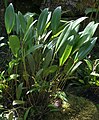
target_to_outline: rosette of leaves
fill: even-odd
[[[16,80],[19,78],[14,79],[16,84],[15,83],[16,89],[16,95],[15,100],[21,100],[25,101],[26,102],[21,104],[27,104],[24,106],[32,106],[32,108],[27,111],[26,110],[25,119],[27,118],[28,114],[31,109],[35,109],[33,113],[32,118],[34,118],[38,116],[43,116],[45,110],[49,100],[49,95],[54,92],[56,92],[58,88],[62,89],[64,86],[68,77],[72,75],[72,74],[78,67],[82,62],[82,61],[90,52],[95,44],[97,38],[93,36],[98,26],[98,24],[93,21],[88,24],[83,31],[79,31],[79,29],[80,23],[86,19],[86,17],[82,17],[76,20],[67,21],[61,20],[61,7],[57,7],[53,12],[54,13],[50,12],[48,8],[43,9],[38,19],[35,13],[26,13],[24,16],[21,12],[15,13],[12,3],[11,5],[10,3],[6,10],[5,15],[5,25],[8,35],[8,40],[9,46],[13,55],[13,60],[9,63],[9,67],[8,72],[10,76],[12,73],[20,75],[20,80]],[[40,112],[37,111],[42,111],[42,115]],[[21,93],[18,95],[19,91]]]

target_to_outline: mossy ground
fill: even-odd
[[[70,95],[69,94],[68,99],[70,105],[67,109],[66,108],[64,112],[61,111],[57,112],[53,112],[49,114],[48,115],[47,120],[99,120],[99,112],[94,104],[88,100],[84,98],[75,96],[74,95]]]

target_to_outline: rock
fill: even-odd
[[[48,113],[47,118],[44,119],[47,120],[99,120],[99,112],[96,107],[93,103],[84,98],[71,95],[68,96],[68,101],[70,105],[69,107],[64,110],[66,111],[61,111]]]

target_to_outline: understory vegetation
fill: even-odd
[[[24,15],[19,11],[15,12],[13,5],[10,3],[5,12],[5,25],[7,33],[7,38],[8,40],[7,45],[9,46],[10,54],[9,62],[6,66],[5,70],[0,71],[0,116],[2,120],[12,120],[16,119],[21,120],[46,120],[46,115],[49,116],[48,120],[55,119],[50,113],[54,114],[56,112],[67,112],[70,105],[70,100],[69,92],[72,92],[72,86],[76,86],[75,91],[77,93],[81,92],[81,89],[86,91],[88,88],[92,87],[96,88],[93,93],[97,93],[99,90],[98,85],[99,87],[99,59],[91,60],[91,56],[90,53],[94,46],[98,38],[94,36],[94,32],[95,33],[99,24],[93,21],[89,21],[89,22],[83,29],[82,23],[89,18],[83,17],[73,20],[68,21],[62,18],[61,17],[62,10],[60,6],[58,7],[52,12],[47,8],[44,9],[39,16],[35,13],[31,13],[29,12]],[[5,37],[0,37],[1,42],[0,47],[6,45],[2,41]],[[83,105],[82,98],[78,98],[81,100],[81,104]],[[97,103],[97,107],[99,107],[99,103]],[[71,112],[75,113],[72,109]],[[74,98],[78,100],[75,96]]]

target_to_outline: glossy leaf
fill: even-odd
[[[86,59],[83,60],[85,61],[87,65],[90,70],[91,72],[92,70],[92,64],[90,60]]]
[[[37,30],[38,36],[43,34],[44,30],[46,26],[48,15],[48,8],[45,8],[40,15],[38,21],[37,26]]]
[[[57,7],[54,11],[52,15],[51,24],[52,31],[53,35],[57,33],[57,30],[59,26],[61,17],[61,7]]]
[[[56,54],[60,48],[64,43],[65,41],[66,43],[67,39],[69,36],[72,29],[72,24],[73,23],[69,24],[65,27],[63,31],[60,35],[57,41],[56,46]]]
[[[7,8],[6,7],[5,18],[5,25],[7,32],[7,34],[10,34],[14,26],[15,22],[15,14],[14,9],[12,4],[11,2]]]
[[[20,48],[20,43],[19,38],[15,35],[11,35],[9,38],[9,45],[11,49],[11,50],[15,57],[19,56],[18,55],[18,52]]]
[[[82,35],[89,34],[89,39],[93,36],[99,24],[99,23],[94,24],[94,21],[93,21],[89,23],[85,28],[82,33]]]
[[[18,14],[15,14],[15,27],[14,28],[17,34],[19,34],[20,30],[20,23],[19,19]]]
[[[77,51],[75,62],[77,60],[81,60],[85,58],[87,56],[94,46],[97,38],[92,38],[92,40],[90,41],[88,41],[85,43],[80,47],[78,53]]]
[[[73,22],[73,24],[72,29],[73,29],[77,26],[84,20],[88,17],[82,17],[80,18],[79,18]]]
[[[74,66],[73,66],[70,74],[72,74],[82,63],[82,61],[77,62]]]
[[[18,14],[21,27],[23,33],[25,33],[26,29],[26,22],[24,17],[20,11],[19,10]]]
[[[61,66],[65,63],[69,56],[72,50],[72,47],[74,46],[72,46],[68,44],[67,46],[66,44],[66,47],[60,59],[59,64]]]
[[[37,20],[35,20],[35,21],[31,23],[31,24],[25,33],[23,40],[26,41],[27,41],[28,38],[31,33],[32,30],[34,25],[35,24]]]
[[[87,41],[88,35],[87,33],[86,35],[80,36],[82,35],[78,35],[75,41],[73,48],[73,55],[82,45],[83,44]]]
[[[25,102],[21,100],[14,100],[12,104],[14,105],[12,106],[24,104]]]

